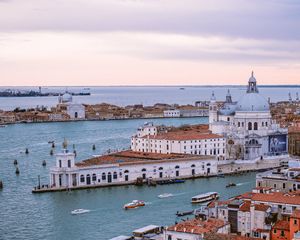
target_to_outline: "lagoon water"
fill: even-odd
[[[116,120],[114,121],[92,121],[59,123],[22,124],[10,125],[5,128],[0,128],[0,178],[4,184],[4,188],[0,193],[0,239],[81,239],[104,240],[122,234],[129,234],[135,229],[150,224],[156,224],[164,226],[172,224],[176,221],[175,213],[179,210],[188,210],[195,206],[190,205],[191,197],[202,192],[214,190],[220,193],[222,199],[250,190],[255,184],[255,173],[250,173],[242,176],[189,180],[182,184],[151,187],[140,187],[132,186],[63,192],[38,194],[31,194],[32,187],[37,185],[39,174],[43,185],[49,182],[48,175],[49,168],[55,164],[55,157],[49,155],[51,147],[48,141],[53,140],[57,142],[56,153],[60,148],[65,136],[68,140],[71,149],[73,143],[78,153],[77,161],[87,158],[94,154],[102,153],[108,149],[117,149],[128,148],[130,143],[129,139],[139,125],[143,124],[144,120]],[[208,118],[191,118],[189,119],[154,119],[154,123],[178,126],[184,124],[206,123]],[[135,199],[140,199],[148,202],[145,207],[133,210],[125,211],[121,208],[124,204]],[[74,216],[70,214],[71,211],[79,208],[91,209],[90,213]],[[164,192],[172,193],[176,196],[166,199],[160,199],[156,197]],[[20,176],[15,175],[14,158],[19,161]],[[226,189],[225,185],[229,182],[239,182],[238,187]],[[31,151],[27,156],[24,152],[26,147]],[[92,144],[96,144],[96,151],[92,151]],[[47,166],[43,167],[42,162],[45,158]]]
[[[230,90],[234,101],[237,101],[245,92],[247,86],[228,86],[230,87],[214,86],[209,87],[201,86],[185,86],[182,91],[179,86],[173,87],[90,87],[91,96],[73,96],[74,102],[89,104],[105,102],[122,106],[133,104],[137,104],[152,105],[156,103],[165,103],[172,104],[176,103],[181,104],[194,104],[195,101],[202,100],[209,100],[212,92],[214,90],[217,100],[224,100],[228,89]],[[7,110],[12,110],[17,107],[26,108],[34,107],[43,105],[49,107],[57,105],[57,97],[12,97],[8,98],[0,97],[0,109]],[[295,99],[297,91],[300,95],[300,86],[294,87],[275,87],[259,86],[260,93],[267,99],[269,98],[273,102],[288,100],[288,94],[291,93],[292,98]],[[82,91],[83,87],[46,87],[41,89],[44,92],[58,92],[62,93],[66,90],[77,93]],[[24,87],[20,88],[14,88],[12,89],[34,90],[38,91],[37,87]],[[7,88],[1,87],[0,91]]]

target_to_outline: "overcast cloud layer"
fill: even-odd
[[[211,1],[189,0],[49,0],[0,0],[0,75],[2,79],[0,85],[64,85],[61,80],[70,85],[158,84],[165,83],[170,84],[243,83],[251,69],[257,70],[265,78],[264,83],[290,83],[299,83],[300,39],[300,1],[269,0],[271,1],[253,0],[249,1],[241,0]],[[215,68],[223,69],[228,76],[232,76],[232,82],[228,82],[219,72],[210,72]],[[87,64],[89,73],[81,72],[77,67]],[[77,69],[71,71],[70,65]],[[199,81],[199,76],[206,76]],[[117,65],[120,71],[115,72]]]

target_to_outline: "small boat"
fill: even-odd
[[[178,217],[189,215],[192,215],[194,212],[194,210],[190,210],[192,211],[181,211],[183,212],[177,211],[176,214]]]
[[[4,125],[0,124],[0,127],[3,128],[7,127],[7,125]]]
[[[48,141],[48,144],[53,144],[55,142],[53,141]]]
[[[134,200],[130,203],[128,203],[123,206],[123,207],[125,210],[130,209],[139,208],[137,207],[145,206],[145,202],[140,200]]]
[[[182,87],[178,89],[182,90],[186,90],[185,89],[184,87]]]
[[[164,193],[159,195],[158,194],[158,198],[166,198],[171,197],[174,195],[170,193]]]
[[[219,198],[219,194],[216,192],[208,192],[203,194],[202,194],[194,196],[195,197],[192,197],[191,203],[202,203],[218,199]]]
[[[186,180],[178,179],[170,179],[166,180],[160,180],[156,182],[158,185],[173,184],[180,183],[184,183],[185,181]]]
[[[236,184],[231,182],[232,183],[227,184],[226,187],[227,188],[231,187],[236,186]]]
[[[86,209],[76,209],[70,212],[72,213],[70,214],[75,215],[82,214],[90,212],[90,210]]]

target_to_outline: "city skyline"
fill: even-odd
[[[277,0],[265,2],[257,1],[228,0],[221,3],[214,1],[210,2],[190,0],[186,1],[153,0],[149,1],[140,0],[88,1],[78,0],[70,2],[65,0],[59,2],[46,0],[39,1],[1,0],[0,5],[0,52],[1,86],[95,86],[152,85],[243,85],[253,69],[259,85],[278,84],[299,84],[300,34],[297,30],[300,26],[299,16],[300,4],[296,1],[281,1]]]

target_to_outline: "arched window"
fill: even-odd
[[[264,122],[262,122],[262,127],[264,127]]]
[[[92,181],[96,181],[97,179],[97,177],[95,173],[92,175]]]
[[[248,130],[252,130],[252,122],[248,122]]]
[[[68,168],[72,167],[71,166],[71,160],[68,160]]]
[[[180,168],[177,164],[177,166],[175,166],[175,169],[179,169]]]
[[[90,174],[87,174],[86,177],[86,183],[88,186],[91,182],[91,178]]]
[[[238,127],[240,127],[240,122],[238,122]]]
[[[211,164],[209,163],[205,164],[208,166],[211,166]]]
[[[256,122],[254,122],[254,130],[258,130],[258,123]]]
[[[192,164],[191,167],[194,168],[195,166],[195,164]]]
[[[143,167],[142,172],[146,172],[146,169],[144,168]]]
[[[62,166],[62,162],[63,161],[59,160],[59,168],[63,167]]]
[[[84,175],[81,175],[80,178],[80,182],[83,182],[81,183],[85,182],[85,178]]]
[[[125,170],[124,173],[129,173],[129,170]]]
[[[113,179],[117,179],[118,175],[117,172],[114,172],[113,175]]]
[[[159,170],[163,170],[163,167],[160,167]]]
[[[104,173],[102,173],[102,180],[106,180],[106,174]]]

